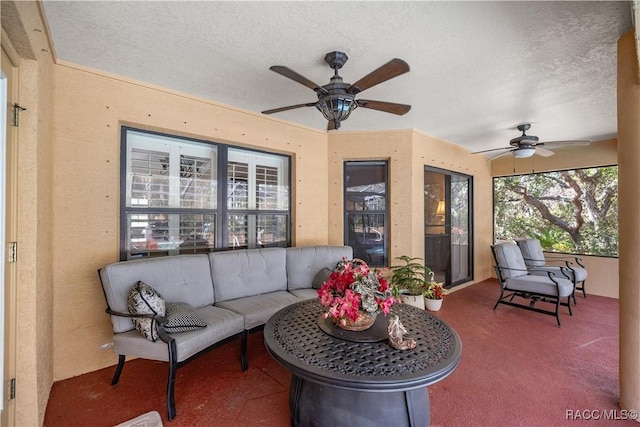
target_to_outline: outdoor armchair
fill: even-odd
[[[495,269],[501,288],[500,296],[494,307],[494,311],[499,304],[503,304],[541,313],[555,316],[560,327],[559,306],[566,306],[571,316],[570,298],[573,292],[574,286],[568,275],[561,274],[557,274],[551,271],[545,271],[543,275],[534,275],[527,267],[521,252],[517,244],[513,242],[504,242],[490,246],[496,263]],[[538,303],[550,303],[554,309],[549,309],[534,306]],[[561,301],[566,297],[566,302]],[[520,302],[523,298],[526,302]]]
[[[545,274],[545,271],[551,271],[558,275],[562,271],[567,272],[574,285],[574,291],[572,295],[575,304],[575,290],[582,291],[584,297],[586,298],[585,282],[588,274],[581,259],[577,257],[569,257],[555,258],[552,260],[546,260],[539,240],[531,238],[526,239],[520,239],[516,241],[522,253],[525,263],[529,269],[533,269],[532,274]],[[553,265],[548,264],[555,261],[564,264],[563,266]]]

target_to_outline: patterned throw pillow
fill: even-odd
[[[153,314],[165,316],[165,302],[162,296],[153,288],[142,281],[138,281],[130,291],[128,299],[128,309],[131,314]],[[154,342],[158,339],[156,320],[149,318],[131,318],[137,330],[146,338]]]
[[[201,329],[207,326],[206,322],[199,316],[194,308],[187,303],[181,302],[166,302],[166,314],[167,322],[164,328],[168,333],[177,333]]]

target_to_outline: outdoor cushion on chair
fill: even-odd
[[[535,268],[528,269],[518,245],[512,242],[505,242],[491,246],[493,255],[496,262],[495,268],[497,276],[501,286],[501,295],[494,306],[494,310],[500,304],[513,306],[541,313],[555,316],[559,327],[561,323],[559,315],[559,305],[567,306],[571,316],[570,298],[573,293],[574,285],[568,276],[563,276],[550,271],[543,272],[547,276],[530,274]],[[550,303],[556,305],[554,310],[539,308],[534,305],[539,302]],[[513,299],[516,297],[526,299],[529,303],[522,303]],[[566,298],[566,302],[561,302],[562,298]]]
[[[525,262],[528,268],[533,269],[532,274],[541,275],[546,275],[545,271],[553,271],[556,275],[563,274],[568,274],[574,285],[574,292],[572,295],[575,304],[575,290],[581,290],[584,297],[586,297],[585,282],[588,274],[580,258],[574,257],[570,257],[572,262],[565,258],[559,258],[552,260],[546,260],[539,240],[531,238],[526,239],[519,239],[516,242],[520,249]],[[564,266],[549,265],[550,261],[562,262]]]

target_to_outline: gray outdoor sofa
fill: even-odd
[[[347,246],[311,246],[299,247],[225,251],[198,255],[182,255],[117,262],[100,269],[98,273],[102,284],[113,329],[113,349],[120,357],[111,385],[118,383],[127,355],[168,362],[167,405],[169,420],[175,417],[174,387],[177,368],[210,349],[237,338],[241,339],[241,369],[247,370],[247,337],[249,333],[261,329],[270,317],[283,307],[302,300],[317,297],[316,288],[342,258],[352,259],[353,249]],[[166,303],[186,303],[204,327],[179,333],[166,333],[167,317],[150,314],[130,314],[128,300],[133,287],[140,282],[153,288]],[[144,337],[131,320],[144,319],[155,322],[158,340]]]

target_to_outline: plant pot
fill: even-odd
[[[430,311],[439,311],[442,305],[443,300],[441,299],[434,299],[424,298],[424,304],[426,309]]]
[[[425,300],[423,296],[421,295],[409,295],[403,294],[401,297],[403,302],[409,305],[419,308],[423,310],[425,309]]]

